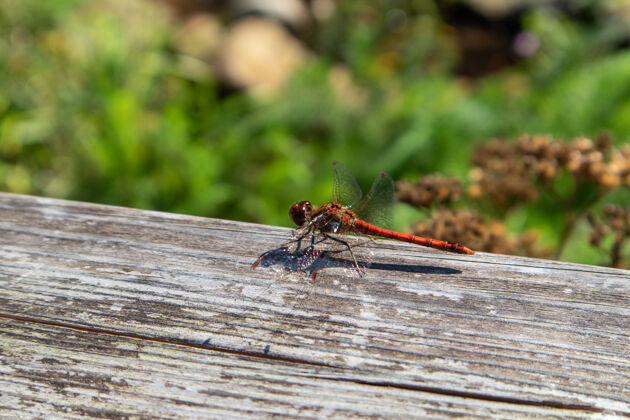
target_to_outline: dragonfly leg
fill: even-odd
[[[295,252],[298,252],[302,247],[302,242],[307,236],[311,235],[311,245],[308,246],[313,248],[314,242],[313,244],[314,239],[313,236],[314,230],[313,226],[308,226],[307,228],[301,231],[298,231],[297,236],[280,246],[288,248],[291,244],[296,244]]]
[[[268,257],[278,254],[279,251],[287,251],[292,244],[296,244],[296,250],[293,252],[297,253],[302,248],[302,242],[308,235],[313,233],[313,227],[309,225],[308,229],[301,232],[294,238],[286,242],[276,249],[268,251],[259,256],[259,258],[252,264],[251,268],[256,269],[260,263]],[[311,245],[308,246],[308,248],[314,248],[314,235],[311,235]]]
[[[356,258],[351,246],[345,241],[341,239],[332,236],[325,233],[322,233],[325,237],[342,244],[347,248],[351,255],[355,266],[358,272],[361,273],[361,269]]]

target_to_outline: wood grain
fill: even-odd
[[[0,193],[0,411],[13,415],[88,417],[217,417],[227,414],[242,417],[450,417],[553,417],[630,416],[630,271],[480,253],[468,257],[388,241],[377,241],[373,263],[364,276],[350,276],[344,267],[322,270],[314,283],[307,272],[277,277],[277,267],[250,268],[260,253],[277,247],[291,236],[288,229],[236,222]]]

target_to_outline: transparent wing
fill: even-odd
[[[377,226],[384,228],[391,228],[394,199],[394,183],[391,177],[385,173],[381,173],[374,181],[369,192],[353,209],[360,219]]]
[[[355,178],[349,170],[342,164],[338,162],[333,162],[334,177],[333,190],[333,201],[334,201],[344,206],[349,206],[357,204],[362,196],[361,188],[359,186]]]

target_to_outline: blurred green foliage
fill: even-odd
[[[453,28],[443,21],[434,2],[398,1],[395,8],[405,11],[405,26],[394,25],[400,16],[392,12],[391,1],[339,2],[332,18],[318,23],[305,37],[314,56],[273,99],[259,100],[243,92],[225,93],[210,68],[190,73],[190,61],[174,42],[178,24],[170,11],[157,2],[100,0],[1,0],[0,5],[0,190],[289,226],[287,210],[292,201],[307,199],[320,203],[330,198],[333,160],[340,160],[355,172],[364,188],[383,170],[397,179],[435,172],[467,178],[472,146],[495,136],[514,137],[525,132],[567,137],[609,130],[615,142],[625,142],[630,132],[630,52],[619,47],[626,36],[622,24],[574,21],[551,8],[531,9],[522,21],[524,29],[536,35],[541,49],[528,60],[473,82],[457,76],[458,48]],[[549,242],[559,235],[554,226],[563,211],[546,203],[517,214],[509,226],[519,228],[542,227]],[[350,75],[356,99],[350,104],[333,82],[341,62]],[[598,17],[605,12],[605,3],[582,1],[580,7]],[[578,247],[564,258],[596,263],[596,258]]]

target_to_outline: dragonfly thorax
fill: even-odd
[[[348,208],[334,202],[326,203],[314,208],[309,201],[301,201],[292,205],[289,211],[290,217],[295,224],[300,227],[305,227],[330,233],[342,233],[352,231],[356,218],[355,213]]]

